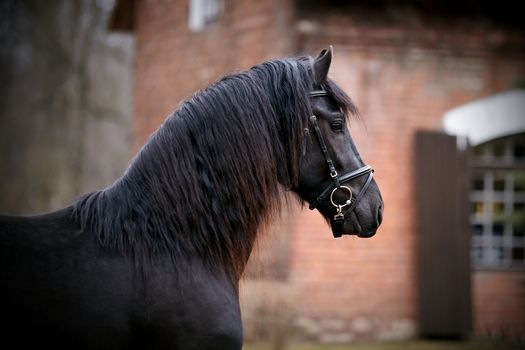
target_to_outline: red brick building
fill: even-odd
[[[181,100],[228,72],[247,68],[266,59],[304,53],[313,55],[328,45],[334,45],[334,60],[330,74],[349,94],[360,109],[364,122],[352,124],[352,133],[364,160],[375,167],[377,180],[385,200],[384,222],[377,235],[369,240],[350,237],[335,240],[318,213],[292,208],[276,229],[277,243],[263,240],[259,254],[273,253],[268,275],[279,282],[244,281],[245,290],[259,291],[260,304],[274,303],[278,311],[246,306],[247,336],[257,332],[253,323],[276,311],[275,321],[286,319],[286,326],[292,326],[298,336],[323,341],[348,341],[362,339],[402,339],[416,336],[420,333],[421,304],[420,277],[423,266],[418,266],[419,229],[416,184],[416,133],[421,130],[442,132],[443,116],[454,108],[495,94],[525,87],[525,40],[523,23],[518,22],[517,9],[501,9],[488,2],[377,1],[365,6],[356,1],[350,1],[258,0],[143,0],[119,2],[114,14],[113,27],[132,29],[136,38],[134,104],[134,129],[135,149],[139,148]],[[464,284],[468,316],[465,324],[479,335],[504,327],[513,331],[525,331],[525,271],[521,225],[515,223],[503,237],[511,236],[510,263],[485,265],[473,260],[471,273]],[[520,148],[524,143],[522,134],[513,139],[511,153],[516,156],[516,179],[525,172]],[[519,222],[524,218],[521,189],[515,186],[517,194],[507,213]],[[487,236],[499,238],[490,223]],[[472,232],[468,226],[462,234],[469,242]],[[468,222],[475,213],[462,215]],[[267,290],[285,296],[266,295]],[[442,335],[466,335],[453,332]]]

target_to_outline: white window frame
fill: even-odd
[[[223,11],[223,0],[189,0],[189,6],[188,25],[189,29],[193,32],[200,32],[204,30],[206,26],[217,21],[221,15]]]
[[[525,258],[515,259],[515,250],[521,250],[522,256],[525,250],[525,231],[514,232],[515,204],[525,206],[525,191],[515,191],[515,175],[525,173],[525,158],[513,158],[514,147],[525,144],[525,132],[516,135],[507,137],[478,146],[477,153],[473,158],[473,183],[482,184],[482,189],[472,187],[470,194],[470,200],[473,209],[470,218],[472,230],[471,251],[472,263],[475,268],[504,269],[525,269]],[[496,142],[504,148],[501,156],[494,157],[494,146]],[[495,234],[494,224],[503,223],[503,229],[501,234]],[[494,208],[502,205],[503,209],[500,217],[496,219]],[[496,190],[494,186],[496,178],[503,183],[503,188]],[[479,206],[484,209],[480,213],[475,209]],[[479,230],[481,225],[481,235]]]

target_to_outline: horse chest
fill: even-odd
[[[157,271],[148,281],[144,299],[144,309],[132,323],[132,329],[137,343],[142,343],[161,348],[165,346],[181,349],[242,349],[242,327],[237,292],[228,280],[219,278],[214,274],[199,266],[188,264],[184,272],[176,277],[164,271]]]

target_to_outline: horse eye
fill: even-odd
[[[341,121],[335,121],[331,123],[331,126],[332,130],[337,132],[342,131],[344,127],[344,123]]]

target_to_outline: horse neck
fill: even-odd
[[[270,213],[277,211],[280,191],[275,172],[275,164],[258,164],[259,159],[247,156],[247,152],[230,150],[214,157],[210,152],[220,146],[185,132],[180,120],[170,119],[159,129],[137,156],[123,177],[113,186],[97,195],[98,200],[92,202],[92,214],[96,212],[114,220],[102,220],[105,224],[97,226],[97,232],[103,244],[136,254],[159,252],[171,256],[175,262],[185,257],[200,258],[208,267],[225,271],[234,279],[240,278],[255,242],[259,226],[266,221]],[[256,148],[249,152],[257,152]]]

